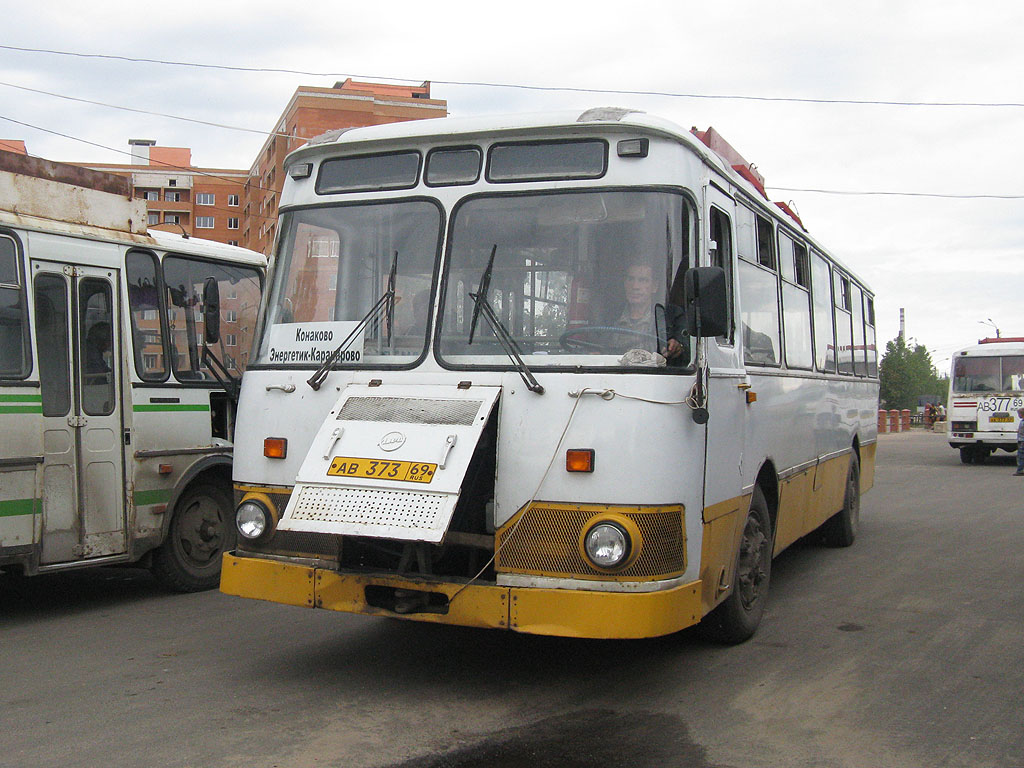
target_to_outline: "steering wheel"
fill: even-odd
[[[585,326],[568,330],[560,336],[559,343],[565,349],[572,351],[585,351],[608,352],[608,345],[594,340],[587,340],[586,336],[601,336],[624,335],[637,338],[648,344],[653,341],[656,346],[658,342],[657,337],[653,334],[626,328],[611,326]],[[585,338],[577,338],[581,335]]]

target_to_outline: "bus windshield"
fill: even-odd
[[[439,249],[441,218],[439,206],[423,199],[301,209],[283,214],[280,244],[257,361],[266,364],[320,365],[391,287],[395,296],[367,324],[339,363],[407,364],[418,358],[425,349],[431,285]]]
[[[994,356],[976,357],[960,357],[955,360],[953,372],[953,393],[989,392],[1011,393],[1024,392],[1024,356],[1016,355],[1001,357]]]
[[[692,254],[690,208],[683,196],[663,191],[603,191],[472,197],[455,210],[450,236],[450,253],[442,283],[444,291],[438,341],[441,358],[449,365],[509,365],[508,357],[486,315],[495,315],[529,366],[664,366],[668,338],[677,338],[681,351],[669,355],[668,366],[686,365],[691,358],[689,342],[681,327],[682,279]],[[491,312],[477,308],[485,300]]]

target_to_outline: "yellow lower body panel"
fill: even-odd
[[[510,629],[523,633],[586,638],[640,638],[666,635],[697,623],[701,617],[700,581],[657,592],[606,592],[445,583],[406,577],[344,573],[303,565],[225,554],[220,589],[226,594],[306,607],[474,627]],[[367,588],[443,595],[443,609],[401,613],[372,605],[367,600]]]

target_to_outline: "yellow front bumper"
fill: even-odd
[[[458,584],[384,575],[353,574],[276,561],[225,554],[223,564],[220,590],[226,594],[300,606],[466,626],[508,629],[531,634],[594,638],[640,638],[666,635],[697,623],[701,617],[701,581],[655,592],[608,592]],[[366,586],[375,586],[442,593],[449,599],[446,613],[398,614],[366,603]]]

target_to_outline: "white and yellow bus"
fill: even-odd
[[[978,344],[956,351],[953,356],[947,409],[948,441],[952,448],[959,450],[961,461],[966,464],[983,464],[994,451],[1016,452],[1017,448],[1016,436],[1019,420],[1017,410],[1024,406],[1024,337],[997,337],[982,339]]]
[[[92,565],[147,564],[162,583],[181,592],[216,587],[224,550],[233,547],[235,529],[231,499],[232,440],[238,381],[248,354],[266,270],[266,257],[243,249],[160,231],[147,232],[145,203],[133,199],[127,180],[27,157],[0,152],[0,464],[0,568],[29,575]]]
[[[714,637],[735,643],[752,635],[764,609],[773,555],[817,528],[835,545],[850,545],[857,531],[860,493],[873,484],[878,378],[871,290],[810,237],[790,211],[767,201],[757,174],[713,131],[691,132],[639,112],[600,108],[580,113],[504,118],[448,119],[349,130],[325,136],[289,155],[278,240],[252,361],[242,390],[234,470],[239,546],[225,557],[221,589],[228,594],[331,610],[562,636],[632,638],[662,635],[701,622]]]

